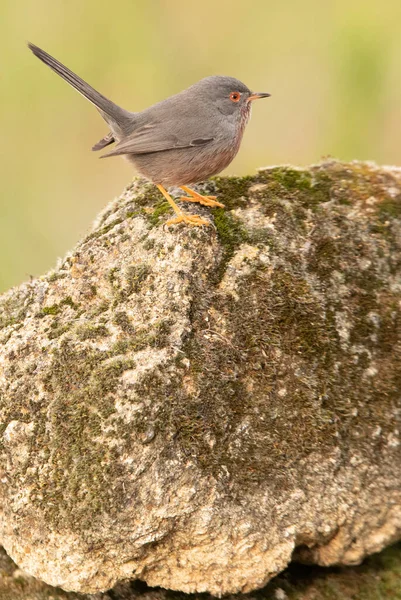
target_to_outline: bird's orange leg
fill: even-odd
[[[219,207],[224,208],[224,204],[221,203],[216,200],[216,196],[203,196],[195,191],[185,186],[179,186],[191,197],[181,197],[180,199],[181,201],[196,202],[206,206],[213,207]]]
[[[192,226],[197,226],[210,225],[209,221],[203,219],[198,215],[192,215],[183,213],[168,193],[162,185],[156,184],[157,187],[173,209],[177,216],[176,218],[170,219],[166,222],[167,226],[178,223],[183,222]]]

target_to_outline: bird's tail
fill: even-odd
[[[66,81],[93,104],[94,104],[113,131],[113,125],[120,129],[124,129],[124,125],[132,121],[132,114],[117,105],[98,92],[86,82],[57,60],[34,44],[28,43],[28,46],[35,56],[36,56]]]

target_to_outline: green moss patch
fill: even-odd
[[[231,210],[235,208],[246,206],[248,193],[249,188],[255,180],[255,177],[249,176],[245,177],[214,177],[212,180],[216,188],[217,199],[225,205],[226,210]]]
[[[172,211],[170,204],[166,201],[159,201],[156,205],[152,213],[146,215],[149,222],[152,227],[156,227],[159,223],[162,216]]]
[[[78,309],[78,305],[72,300],[71,296],[66,296],[68,297],[63,298],[60,302],[55,304],[43,307],[38,315],[39,317],[50,316],[54,316],[59,315],[62,310],[65,306],[69,307],[75,310]]]
[[[118,341],[112,346],[111,353],[113,355],[125,354],[129,352],[137,352],[146,348],[162,348],[166,346],[168,342],[168,337],[171,327],[171,322],[167,320],[162,320],[152,325],[153,327],[134,329],[127,318],[127,316],[120,312],[116,314],[117,322],[122,329],[124,333],[129,335],[122,335]]]
[[[248,234],[244,226],[239,219],[238,219],[225,209],[219,208],[213,210],[214,222],[223,251],[223,255],[217,275],[218,281],[222,278],[226,269],[226,266],[233,256],[235,251],[240,245],[248,240]]]
[[[381,202],[379,203],[378,208],[379,212],[384,216],[395,218],[401,218],[401,194],[394,198],[386,198]]]
[[[99,337],[104,337],[108,335],[108,329],[104,325],[82,324],[76,330],[76,334],[79,340],[83,341],[89,339],[95,339]]]
[[[119,507],[124,500],[124,494],[118,483],[122,472],[115,446],[107,447],[107,435],[102,432],[103,424],[115,412],[113,394],[124,371],[133,367],[133,362],[124,358],[110,359],[110,353],[97,350],[78,350],[70,340],[64,340],[58,349],[54,351],[47,375],[43,376],[43,384],[48,396],[52,398],[49,429],[38,430],[32,442],[32,450],[45,448],[51,457],[52,471],[42,479],[39,475],[35,484],[37,489],[32,494],[32,502],[37,497],[46,518],[54,524],[80,531],[85,527],[85,523],[89,526],[100,512],[117,513]],[[101,444],[97,439],[101,434],[104,438]],[[113,488],[108,487],[113,479]]]

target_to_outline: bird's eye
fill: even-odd
[[[237,102],[240,100],[241,94],[238,92],[231,92],[230,95],[230,100],[236,103]]]

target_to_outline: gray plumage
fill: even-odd
[[[164,186],[183,185],[198,182],[218,173],[230,164],[238,151],[245,126],[250,116],[252,93],[249,88],[235,78],[222,76],[214,76],[205,78],[183,91],[140,112],[129,112],[110,101],[54,58],[33,44],[29,44],[29,48],[40,59],[95,105],[111,129],[110,133],[93,146],[92,150],[100,150],[116,141],[114,148],[103,156],[125,155],[135,166],[140,173],[153,182]],[[238,100],[233,100],[232,93],[238,93]],[[264,97],[270,94],[257,94],[252,97]]]

